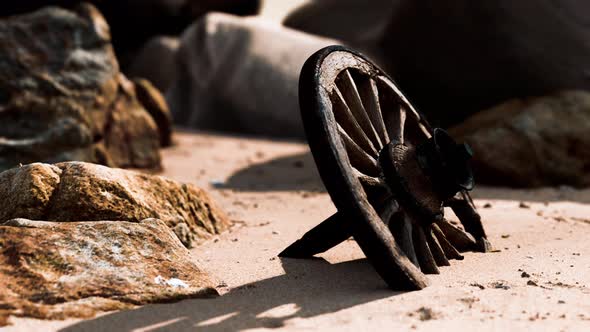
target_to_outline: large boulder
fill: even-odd
[[[96,0],[88,0],[88,2],[93,3],[105,16],[113,32],[115,49],[119,55],[126,58],[152,37],[156,35],[178,35],[197,18],[208,12],[215,11],[227,12],[237,15],[254,15],[259,11],[261,0],[118,0],[114,1]],[[16,1],[4,1],[0,7],[0,16],[6,16],[30,12],[46,6],[61,6],[67,8],[73,8],[84,1],[78,0],[20,0]]]
[[[321,48],[338,42],[333,40],[310,35],[280,26],[256,17],[243,18],[219,13],[205,15],[183,33],[178,54],[178,74],[173,85],[165,94],[176,123],[199,128],[222,130],[233,130],[262,135],[297,137],[301,138],[304,136],[298,103],[298,80],[301,69],[308,57]]]
[[[134,85],[121,74],[112,48],[109,27],[99,12],[90,5],[81,5],[73,12],[57,8],[46,8],[30,14],[0,20],[0,169],[6,169],[17,165],[40,161],[54,162],[68,160],[80,160],[122,167],[145,168],[160,168],[158,127],[136,97]]]
[[[180,44],[179,37],[163,36],[156,36],[148,41],[136,54],[126,71],[129,77],[137,77],[147,79],[158,89],[165,92],[172,84],[177,76],[177,55]]]
[[[69,162],[52,165],[36,163],[16,168],[0,173],[0,222],[16,218],[69,222],[70,221],[106,221],[110,220],[138,222],[148,218],[156,218],[161,220],[177,233],[187,247],[221,233],[229,227],[229,221],[223,212],[218,209],[206,192],[192,185],[179,183],[162,177],[80,162]]]
[[[451,129],[451,134],[469,143],[475,152],[473,164],[478,182],[496,185],[531,187],[561,185],[590,186],[590,92],[570,91],[539,98],[519,99],[511,100],[498,106],[476,114],[461,124]]]
[[[150,219],[135,223],[122,221],[76,222],[67,223],[14,219],[0,225],[0,316],[0,326],[8,324],[8,316],[12,315],[45,319],[64,319],[70,317],[88,318],[101,311],[118,310],[148,303],[165,302],[196,297],[208,297],[217,295],[216,282],[191,259],[190,253],[162,221]]]
[[[590,89],[590,2],[575,0],[507,0],[485,1],[459,0],[442,1],[434,0],[403,0],[400,8],[394,11],[382,44],[395,78],[411,101],[435,123],[444,126],[456,124],[472,114],[512,98],[532,97],[550,94],[565,89]]]

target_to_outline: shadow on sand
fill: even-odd
[[[299,191],[322,192],[326,191],[315,165],[311,152],[306,153],[283,157],[252,165],[235,172],[224,184],[218,187],[242,191]],[[590,189],[577,189],[566,186],[558,187],[535,188],[531,189],[520,188],[493,187],[488,185],[477,185],[473,197],[480,199],[496,199],[520,201],[545,202],[567,201],[590,204]]]
[[[220,188],[232,189],[240,191],[300,191],[321,192],[325,191],[322,181],[317,170],[312,156],[310,152],[277,158],[272,160],[248,166],[232,174],[223,185],[217,186]]]
[[[62,330],[62,332],[81,331],[129,331],[137,329],[143,329],[151,331],[192,331],[200,327],[209,331],[233,331],[254,328],[275,328],[283,326],[288,319],[312,317],[338,311],[362,304],[401,294],[389,290],[365,259],[332,264],[322,259],[303,260],[289,259],[280,260],[286,273],[282,275],[241,286],[218,298],[186,300],[177,303],[148,305],[135,310],[112,313],[92,320],[84,321]],[[276,309],[273,315],[264,313],[272,309]]]

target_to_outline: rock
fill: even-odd
[[[172,117],[166,101],[160,91],[150,83],[150,81],[143,79],[134,79],[133,81],[135,85],[135,90],[137,98],[142,105],[148,112],[157,124],[159,133],[160,142],[160,146],[167,147],[172,144]]]
[[[180,42],[177,37],[162,36],[158,36],[149,40],[137,53],[125,72],[131,77],[138,77],[147,79],[157,88],[161,91],[165,92],[173,83],[177,75],[177,61],[176,57]]]
[[[185,244],[198,243],[228,229],[230,223],[224,213],[217,208],[206,192],[192,185],[179,183],[162,177],[80,162],[67,162],[53,165],[35,163],[0,173],[0,222],[16,218],[20,218],[67,222],[72,221],[97,221],[110,220],[138,222],[148,218],[156,218],[161,220],[174,230],[178,224],[185,223],[189,230],[180,236]]]
[[[393,13],[390,25],[382,43],[395,79],[409,99],[434,123],[445,127],[455,125],[474,113],[513,98],[542,96],[566,89],[590,89],[590,2],[574,0],[520,0],[477,1],[465,0],[441,1],[432,0],[426,1],[402,0],[400,8]]]
[[[338,42],[333,40],[309,35],[279,26],[256,17],[241,18],[225,14],[213,13],[203,17],[186,30],[181,38],[181,45],[178,52],[179,66],[179,75],[173,85],[165,95],[176,123],[202,129],[229,130],[241,131],[253,134],[302,138],[304,135],[298,103],[298,80],[301,68],[309,56],[321,48]]]
[[[526,187],[553,186],[562,184],[580,187],[590,185],[590,101],[590,92],[568,91],[544,97],[512,100],[488,110],[476,114],[462,124],[451,129],[451,134],[460,140],[468,142],[475,152],[473,163],[477,182],[487,184]]]
[[[13,219],[0,226],[0,316],[0,325],[8,323],[7,317],[11,315],[44,319],[89,318],[98,312],[124,309],[143,304],[174,301],[188,298],[209,297],[218,295],[215,287],[218,283],[193,262],[189,252],[161,220],[147,219],[136,223],[121,221],[78,222],[65,223],[61,222],[33,221],[26,219]]]
[[[109,27],[98,11],[90,5],[81,5],[76,12],[55,8],[46,8],[30,14],[0,20],[0,121],[0,170],[39,161],[54,162],[69,160],[80,160],[122,167],[147,168],[160,168],[160,162],[158,130],[153,120],[137,100],[133,87],[119,71],[119,67],[110,43]]]
[[[126,58],[152,37],[158,35],[178,35],[196,19],[208,12],[215,11],[228,12],[237,15],[254,15],[259,11],[261,0],[119,0],[115,1],[89,0],[104,14],[113,31],[116,53]],[[83,1],[77,0],[20,0],[16,1],[4,2],[0,8],[0,16],[6,16],[30,12],[46,6],[62,6],[71,9]]]
[[[399,0],[373,0],[369,3],[353,0],[323,0],[321,1],[307,1],[288,15],[283,22],[284,26],[312,34],[341,40],[354,47],[363,49],[375,47],[382,37],[391,17],[391,13],[399,6]]]

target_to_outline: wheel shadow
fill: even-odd
[[[310,152],[282,157],[249,166],[239,170],[230,176],[225,183],[216,186],[217,188],[232,189],[240,191],[296,191],[325,192],[325,188],[320,177],[312,156]]]
[[[200,327],[209,331],[230,331],[257,328],[276,328],[284,326],[287,320],[294,318],[307,318],[335,312],[362,304],[398,295],[403,293],[391,291],[377,275],[366,259],[362,259],[335,264],[331,264],[323,259],[300,260],[292,259],[281,259],[286,274],[240,286],[219,298],[186,300],[179,303],[150,305],[133,310],[108,314],[95,319],[82,322],[61,330],[62,332],[85,331],[129,331],[139,329],[154,331],[192,331]]]

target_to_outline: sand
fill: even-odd
[[[589,331],[590,325],[590,190],[576,190],[568,187],[533,190],[516,190],[497,188],[476,188],[474,195],[490,238],[497,251],[489,254],[467,253],[464,261],[452,261],[452,266],[441,268],[441,275],[429,276],[432,286],[417,292],[396,292],[389,290],[373,270],[354,241],[350,240],[313,260],[280,259],[276,255],[305,232],[335,211],[316,171],[306,144],[227,136],[183,132],[176,135],[176,145],[163,151],[165,170],[162,175],[206,187],[237,224],[232,230],[192,250],[194,259],[220,280],[223,296],[216,299],[190,300],[169,304],[150,305],[129,311],[108,313],[89,320],[46,321],[12,318],[13,325],[5,331],[181,331],[196,330],[221,331],[244,330],[320,330],[324,331],[397,330],[436,331],[440,330],[517,331]]]

